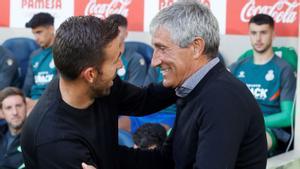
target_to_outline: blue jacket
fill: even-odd
[[[8,149],[6,149],[6,143],[7,141],[5,137],[6,133],[9,132],[8,127],[7,125],[4,125],[0,126],[0,168],[3,169],[19,169],[24,168],[23,162],[23,158],[20,145],[20,134],[15,138]]]
[[[18,64],[10,51],[2,46],[0,46],[0,90],[6,87],[11,86],[16,86],[20,85],[19,74],[18,68],[19,68]]]

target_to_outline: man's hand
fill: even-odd
[[[95,167],[91,165],[87,165],[86,163],[82,163],[82,168],[85,169],[97,169]]]

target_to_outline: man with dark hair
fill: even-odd
[[[137,86],[141,86],[145,83],[144,82],[147,72],[147,65],[145,60],[143,56],[135,51],[135,49],[125,48],[125,39],[127,38],[128,34],[128,28],[127,30],[128,23],[126,17],[120,14],[113,14],[106,18],[107,19],[117,24],[119,28],[120,34],[121,37],[123,42],[122,45],[122,52],[121,59],[123,66],[119,69],[118,69],[117,73],[120,77],[122,79],[128,82]]]
[[[25,97],[21,90],[17,88],[13,87],[8,87],[3,89],[0,93],[0,107],[7,124],[0,126],[0,168],[3,169],[13,168],[15,169],[20,168],[18,169],[24,168],[23,159],[21,150],[20,145],[20,137],[22,130],[22,128],[26,118],[26,104]]]
[[[251,43],[253,50],[253,55],[242,59],[231,65],[230,70],[236,77],[247,85],[256,99],[263,113],[265,124],[267,128],[266,132],[268,144],[268,149],[271,153],[276,149],[278,141],[286,145],[290,138],[290,133],[281,128],[291,126],[292,121],[293,103],[296,86],[296,79],[293,73],[293,69],[288,63],[277,56],[272,49],[272,42],[275,35],[274,28],[274,21],[271,16],[264,14],[257,14],[250,19],[249,24],[249,34]]]
[[[80,168],[82,161],[93,165],[98,168],[113,169],[119,168],[117,149],[118,133],[117,123],[118,115],[143,114],[154,112],[171,104],[175,101],[176,97],[173,90],[165,88],[161,85],[151,85],[147,88],[142,89],[128,83],[121,81],[116,75],[116,70],[122,66],[120,58],[123,42],[119,34],[119,30],[117,25],[109,21],[105,21],[93,16],[79,16],[75,17],[71,17],[61,24],[57,31],[53,47],[54,61],[59,72],[59,77],[52,81],[28,118],[22,134],[21,142],[26,168],[53,169],[65,169]]]
[[[160,148],[163,144],[167,136],[166,133],[166,129],[161,125],[157,123],[145,123],[137,129],[135,133],[133,134],[134,148],[136,148],[144,150],[149,150],[157,148]]]
[[[52,51],[52,46],[54,39],[54,17],[47,13],[42,13],[42,12],[34,15],[30,21],[26,23],[26,27],[31,29],[36,41],[40,46],[41,48],[36,50],[32,52],[26,75],[23,87],[23,91],[24,91],[26,95],[32,99],[28,106],[34,106],[37,100],[43,93],[45,89],[49,83],[57,73],[53,60]]]
[[[163,86],[176,88],[176,95],[180,97],[177,101],[177,113],[174,126],[167,140],[160,149],[148,151],[123,147],[119,147],[120,161],[123,169],[211,169],[266,169],[267,149],[263,117],[258,105],[247,87],[230,73],[220,61],[217,55],[220,41],[218,23],[211,11],[197,0],[182,0],[174,3],[170,6],[163,9],[155,16],[150,25],[150,31],[154,48],[154,54],[152,60],[152,66],[160,66],[163,76]],[[93,168],[92,166],[84,166],[84,169]]]

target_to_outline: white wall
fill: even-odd
[[[241,55],[242,53],[251,48],[248,36],[236,35],[221,35],[220,51],[222,54],[226,63],[226,64],[230,64],[236,61],[237,57]],[[26,37],[33,38],[33,36],[30,29],[22,28],[8,28],[0,27],[0,44],[4,41],[9,38],[16,37]],[[277,37],[274,41],[273,45],[276,46],[283,46],[294,47],[297,51],[298,45],[298,38],[292,37],[294,38],[286,37]],[[146,43],[151,44],[151,38],[148,32],[129,32],[129,37],[128,35],[127,41],[141,41]]]

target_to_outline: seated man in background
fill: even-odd
[[[12,53],[7,49],[0,45],[0,90],[4,89],[5,87],[12,86],[18,86],[20,81],[19,80],[19,73],[18,69],[19,67]]]
[[[272,47],[272,49],[276,56],[279,56],[277,57],[281,58],[291,65],[292,68],[294,72],[297,72],[297,64],[298,60],[297,58],[297,54],[294,48],[288,47]],[[243,53],[239,58],[239,60],[243,59],[247,57],[253,56],[253,50],[251,49]]]
[[[288,63],[277,56],[272,49],[272,41],[274,37],[274,21],[271,16],[263,14],[258,14],[250,19],[249,24],[250,41],[253,48],[253,56],[244,58],[233,64],[230,68],[231,72],[240,80],[246,84],[258,102],[264,115],[265,124],[267,128],[266,132],[268,144],[268,149],[271,154],[276,148],[278,141],[287,144],[290,138],[290,133],[289,133],[281,128],[291,126],[293,118],[292,116],[294,95],[295,95],[296,81],[292,68]]]
[[[117,73],[121,79],[126,81],[137,86],[143,86],[144,82],[147,72],[147,65],[145,60],[143,56],[135,51],[135,49],[125,48],[125,39],[127,38],[128,34],[128,28],[127,30],[128,23],[127,18],[120,14],[112,14],[106,19],[117,24],[119,28],[120,34],[121,37],[123,42],[122,47],[122,53],[121,57],[122,63],[123,64],[122,68],[118,69]]]
[[[128,23],[127,19],[123,15],[117,14],[111,14],[106,20],[116,23],[118,25],[121,37],[123,42],[123,46],[121,58],[123,66],[117,72],[120,78],[130,83],[140,87],[145,86],[151,83],[162,82],[162,76],[159,69],[155,68],[149,68],[149,69],[154,69],[148,72],[148,67],[148,66],[143,56],[135,51],[137,49],[125,48],[125,40],[128,34],[128,28],[127,30]],[[143,117],[136,117],[120,116],[118,124],[120,129],[122,129],[128,132],[134,133],[138,127],[145,123],[149,122],[154,123],[160,123],[167,129],[173,126],[173,124],[175,117],[175,113],[176,109],[174,104],[172,106],[157,113]],[[153,77],[150,79],[147,77],[149,76]]]
[[[52,53],[52,45],[54,41],[54,17],[47,13],[39,13],[34,15],[30,21],[26,23],[26,27],[31,29],[36,41],[40,46],[41,48],[33,52],[30,57],[30,61],[28,65],[28,69],[26,75],[23,87],[23,91],[25,92],[26,96],[30,97],[33,100],[29,100],[29,109],[35,105],[36,101],[43,93],[48,84],[53,78],[57,73],[54,63]]]
[[[137,129],[135,133],[133,134],[134,148],[138,148],[144,150],[154,149],[157,148],[161,148],[166,138],[167,137],[165,128],[161,125],[157,123],[145,123]]]
[[[24,168],[22,154],[20,146],[20,137],[23,125],[25,121],[26,117],[26,104],[25,97],[21,90],[17,88],[13,87],[7,87],[0,92],[0,107],[7,124],[0,126],[0,168],[3,169],[8,168],[12,168],[17,169]]]

